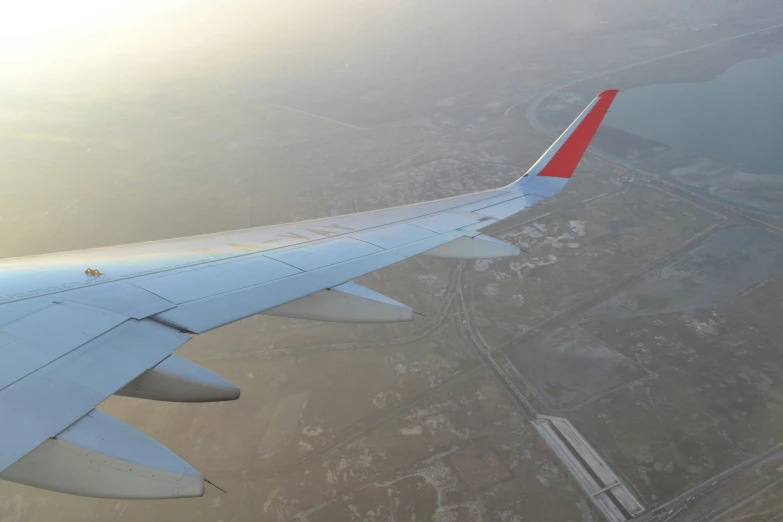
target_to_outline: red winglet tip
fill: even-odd
[[[590,110],[572,133],[562,144],[558,150],[536,175],[544,177],[551,177],[570,178],[576,168],[619,90],[613,89],[603,91],[597,96],[598,101]],[[559,140],[563,139],[562,135]]]

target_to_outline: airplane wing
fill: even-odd
[[[204,477],[170,451],[142,433],[94,408],[111,395],[184,402],[205,402],[237,399],[240,390],[213,373],[172,353],[191,337],[256,314],[345,322],[387,322],[411,320],[411,308],[350,281],[355,278],[419,254],[458,259],[492,258],[518,255],[519,248],[481,234],[481,229],[555,195],[566,185],[618,91],[611,90],[598,95],[522,178],[503,188],[402,207],[291,224],[147,243],[0,260],[0,475],[2,479],[67,493],[108,498],[164,498],[198,496],[204,493]]]

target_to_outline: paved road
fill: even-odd
[[[638,518],[639,522],[667,522],[675,520],[683,520],[684,511],[706,494],[730,481],[739,474],[761,463],[768,458],[783,449],[783,444],[777,444],[768,450],[724,472],[667,503],[649,512],[645,516]],[[741,503],[761,491],[783,480],[782,478],[770,483],[766,484],[757,491],[753,491],[742,499],[723,508],[715,513],[711,513],[710,521],[715,521]]]

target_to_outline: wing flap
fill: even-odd
[[[39,311],[21,318],[4,326],[0,331],[0,391],[45,365],[61,357],[124,322],[128,318],[115,313],[74,303],[63,302],[51,305]]]
[[[202,333],[301,298],[322,290],[345,283],[355,278],[411,257],[463,236],[463,232],[453,231],[394,249],[380,252],[263,284],[249,287],[184,304],[155,316],[156,320],[179,329],[195,333]]]
[[[145,289],[173,303],[179,304],[218,294],[223,293],[293,275],[302,271],[290,265],[258,255],[248,258],[191,269],[184,270],[136,282],[135,285]]]
[[[268,254],[266,256],[297,268],[303,271],[308,271],[381,252],[382,249],[374,245],[352,238],[342,238],[324,242],[305,245]]]
[[[13,430],[3,430],[2,442],[3,446],[0,452],[0,472],[48,439],[55,436],[92,410],[104,400],[135,378],[167,357],[191,337],[151,321],[129,319],[47,365],[6,387],[0,394],[0,418],[5,426],[14,426]]]
[[[76,290],[63,294],[64,299],[114,312],[135,319],[142,319],[174,307],[174,303],[164,299],[131,283],[121,282],[114,282]]]

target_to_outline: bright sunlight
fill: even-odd
[[[138,19],[150,14],[182,4],[189,0],[28,0],[21,2],[14,0],[0,0],[0,62],[22,62],[39,58],[52,51],[96,32]]]

